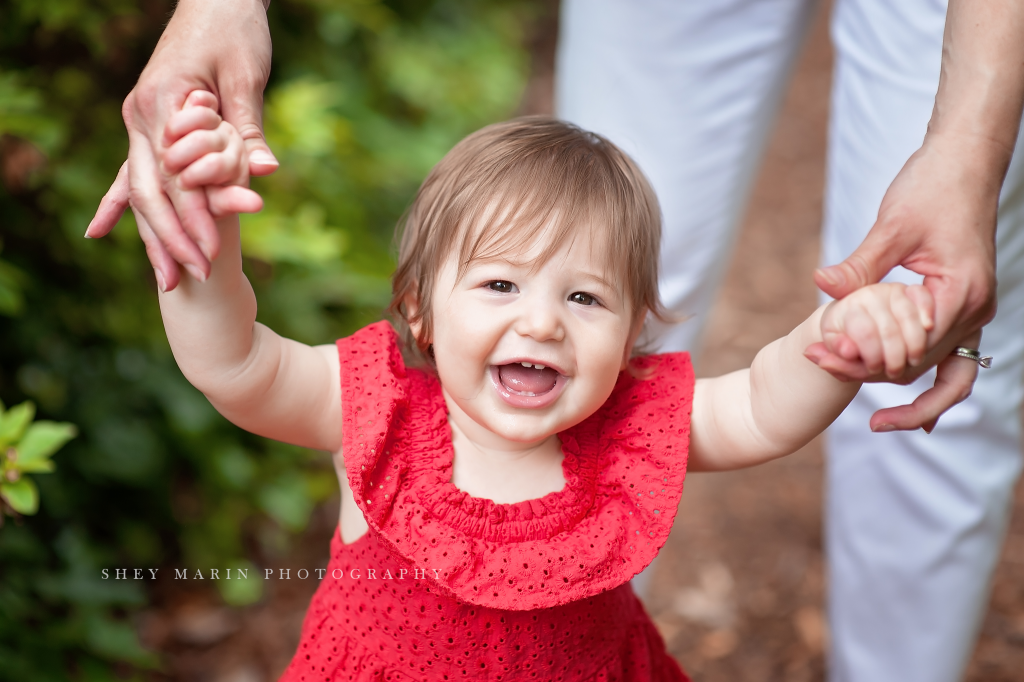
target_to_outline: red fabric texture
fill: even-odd
[[[676,681],[688,679],[665,649],[663,642],[627,581],[651,562],[667,538],[683,490],[694,379],[687,354],[652,355],[634,362],[634,371],[622,373],[610,397],[596,414],[561,434],[565,488],[535,500],[505,505],[467,495],[450,483],[454,456],[445,403],[435,375],[405,368],[393,329],[383,321],[337,342],[341,360],[343,449],[349,483],[370,528],[367,534],[348,546],[335,534],[329,566],[307,613],[298,652],[281,680],[442,680],[446,679]]]

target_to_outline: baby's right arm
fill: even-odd
[[[253,289],[243,273],[237,213],[224,213],[225,209],[238,211],[240,202],[218,201],[215,189],[210,202],[221,238],[221,251],[212,264],[210,278],[204,282],[184,276],[178,288],[159,295],[161,313],[174,357],[186,378],[205,395],[222,415],[245,430],[273,439],[322,450],[338,451],[341,447],[339,362],[334,344],[312,347],[282,337],[255,320],[257,307]],[[193,175],[208,172],[236,177],[235,183],[247,184],[247,160],[240,134],[207,106],[208,111],[192,111],[187,107],[170,119],[167,128],[172,134],[167,157]],[[208,104],[205,99],[189,97],[193,107]],[[135,213],[141,231],[149,229],[141,215]]]

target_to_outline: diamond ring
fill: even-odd
[[[956,347],[952,352],[953,355],[966,358],[975,361],[983,368],[990,368],[993,357],[989,356],[981,356],[978,350],[965,347]]]

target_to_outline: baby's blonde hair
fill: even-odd
[[[604,137],[551,117],[530,116],[488,126],[464,138],[431,170],[399,226],[400,244],[390,309],[409,350],[417,349],[424,360],[432,337],[431,306],[437,274],[453,253],[458,255],[458,277],[462,278],[473,259],[494,257],[528,248],[542,231],[553,225],[553,234],[536,262],[543,263],[582,228],[604,230],[610,269],[625,286],[635,324],[645,312],[665,320],[664,309],[658,294],[658,266],[661,229],[660,212],[653,189],[639,168],[628,156]],[[413,335],[409,323],[420,323],[419,335]]]

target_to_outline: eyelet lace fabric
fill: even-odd
[[[538,499],[504,505],[468,495],[451,484],[453,453],[445,403],[436,376],[404,367],[393,329],[383,321],[337,342],[341,360],[343,449],[349,484],[369,526],[368,534],[348,546],[335,534],[330,563],[306,615],[298,652],[281,680],[598,680],[639,681],[686,680],[627,582],[652,561],[668,536],[684,486],[694,377],[687,354],[654,355],[635,362],[634,372],[623,372],[606,404],[589,418],[561,434],[565,488]]]

